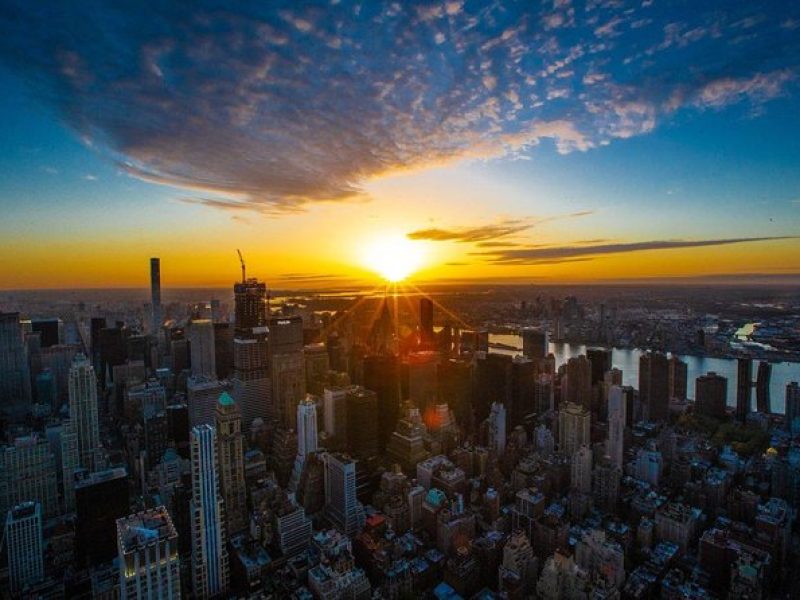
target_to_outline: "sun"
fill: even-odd
[[[378,274],[389,282],[398,282],[404,280],[422,267],[425,257],[424,244],[410,240],[402,235],[386,235],[375,239],[364,246],[362,260],[366,267]]]

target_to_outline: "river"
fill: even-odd
[[[679,355],[681,359],[687,363],[687,393],[690,398],[694,398],[694,382],[697,377],[710,371],[714,371],[728,379],[727,402],[729,406],[736,407],[736,391],[737,363],[735,359],[717,358],[701,356]],[[800,381],[800,363],[792,362],[774,362],[772,366],[770,389],[771,408],[772,412],[784,414],[785,410],[785,394],[786,384],[792,381]],[[622,370],[624,384],[638,388],[639,357],[643,354],[644,350],[612,348],[612,366]],[[557,367],[567,362],[569,358],[585,354],[587,346],[581,344],[549,343],[549,351],[555,355]],[[489,339],[490,343],[499,343],[518,348],[518,351],[494,348],[490,348],[491,352],[510,355],[521,354],[522,341],[520,336],[512,334],[490,334]],[[755,381],[758,360],[753,363],[753,381]],[[753,405],[755,405],[755,390],[753,390]]]

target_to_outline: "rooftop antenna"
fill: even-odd
[[[246,269],[245,262],[242,255],[241,251],[237,248],[237,253],[241,264],[242,278],[242,283],[246,283]]]

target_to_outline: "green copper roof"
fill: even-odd
[[[233,398],[227,392],[223,392],[220,396],[218,401],[220,405],[227,406],[234,406],[235,402]]]

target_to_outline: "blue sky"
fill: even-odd
[[[787,238],[800,232],[800,102],[800,6],[793,2],[556,1],[552,2],[276,2],[237,10],[216,2],[180,3],[144,10],[138,2],[87,2],[78,6],[5,0],[0,3],[0,125],[5,133],[0,140],[0,232],[7,246],[62,241],[64,249],[98,236],[123,243],[129,251],[158,252],[167,237],[189,244],[206,228],[255,240],[254,226],[283,246],[293,243],[285,228],[318,237],[331,218],[348,222],[348,236],[365,213],[434,245],[441,260],[495,263],[536,242],[588,247],[580,260],[596,260],[612,245],[674,241],[749,244],[747,238]],[[457,235],[485,223],[501,225],[490,254]],[[795,273],[800,263],[776,257],[767,269]],[[511,235],[501,227],[506,221],[524,225]],[[785,239],[778,252],[797,249],[797,243]],[[17,257],[0,262],[0,271],[12,269]],[[431,228],[456,235],[422,235]]]

